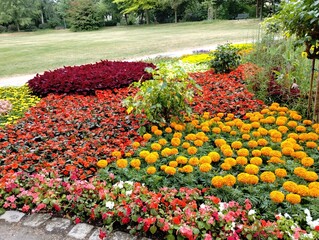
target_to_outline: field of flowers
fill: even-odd
[[[216,74],[203,63],[209,57],[205,54],[197,58],[199,65],[194,65],[196,58],[186,57],[178,63],[185,67],[202,90],[202,94],[197,94],[191,104],[194,114],[183,122],[172,122],[166,125],[145,124],[146,133],[139,135],[140,120],[144,115],[136,116],[128,113],[122,102],[127,97],[133,95],[139,90],[119,84],[108,89],[95,90],[94,94],[50,94],[40,99],[32,95],[28,87],[1,89],[0,94],[1,101],[0,158],[0,213],[9,209],[17,209],[27,213],[36,212],[48,212],[80,222],[89,222],[102,227],[101,239],[114,228],[126,229],[132,234],[139,234],[158,239],[319,239],[319,220],[318,143],[319,124],[303,119],[298,113],[276,103],[266,106],[249,92],[245,85],[245,76],[254,74],[254,67],[248,64],[242,65],[228,74]]]

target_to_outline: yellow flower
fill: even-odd
[[[305,132],[306,131],[306,127],[300,125],[296,127],[296,131],[299,132]]]
[[[186,140],[191,141],[195,141],[196,139],[196,135],[194,134],[188,134],[185,138]]]
[[[170,175],[174,175],[176,173],[176,169],[174,167],[168,166],[167,166],[164,171],[165,171],[166,174]]]
[[[250,140],[250,135],[248,134],[242,134],[242,139],[245,140]]]
[[[177,152],[179,152],[177,148],[172,148],[171,151],[171,155],[175,155],[179,153]]]
[[[309,148],[316,148],[317,146],[316,142],[310,141],[308,142],[306,142],[306,146]]]
[[[133,150],[134,149],[138,149],[136,148],[140,147],[140,143],[135,141],[135,142],[132,143]]]
[[[175,130],[178,131],[183,131],[184,130],[184,126],[180,124],[176,124],[174,127]]]
[[[294,192],[293,193],[297,191],[297,184],[291,181],[287,181],[283,183],[283,187],[286,191],[290,192]]]
[[[170,161],[169,164],[170,167],[174,167],[174,168],[178,166],[178,162],[176,161]]]
[[[262,148],[261,149],[261,154],[264,156],[271,156],[271,152],[273,151],[272,148],[268,147],[264,147]]]
[[[314,159],[310,157],[305,157],[301,159],[301,164],[306,167],[309,167],[313,165],[314,163]]]
[[[162,131],[161,130],[158,130],[154,131],[154,134],[157,136],[161,136],[162,135]]]
[[[244,148],[242,148],[238,150],[237,153],[238,156],[242,156],[246,157],[250,154],[249,153],[248,149]]]
[[[233,132],[232,130],[229,134],[232,136],[238,135],[237,134],[237,132],[233,130]]]
[[[278,157],[271,157],[270,160],[266,161],[269,163],[279,163],[283,164],[286,162]]]
[[[162,146],[158,143],[152,143],[151,145],[151,149],[155,151],[157,151],[161,150]]]
[[[183,156],[179,156],[176,158],[176,162],[180,164],[186,164],[188,161],[189,160],[185,157]]]
[[[220,165],[223,170],[227,171],[231,169],[233,167],[228,163],[225,162]]]
[[[301,167],[296,167],[294,170],[294,174],[298,176],[303,178],[304,177],[306,176],[307,170],[305,168]]]
[[[256,129],[260,127],[260,123],[258,122],[252,122],[251,124],[252,128],[256,128]]]
[[[223,177],[224,181],[224,184],[228,186],[233,186],[236,182],[236,177],[230,174],[227,175]]]
[[[201,128],[203,132],[209,132],[210,130],[209,126],[204,125],[206,126],[202,126],[202,128]]]
[[[275,123],[277,124],[275,125],[281,126],[285,125],[288,119],[286,118],[288,117],[281,116],[277,118]]]
[[[247,183],[250,184],[254,185],[258,184],[259,180],[259,178],[257,176],[248,174]]]
[[[254,157],[250,159],[250,163],[255,165],[258,166],[262,165],[263,161],[260,157]]]
[[[126,168],[128,164],[127,160],[125,159],[118,159],[116,162],[117,167],[122,168]]]
[[[220,188],[223,187],[224,183],[224,178],[220,176],[217,176],[213,177],[211,181],[212,185],[216,188]]]
[[[264,182],[271,183],[275,182],[276,178],[275,174],[273,172],[269,171],[267,171],[263,172],[260,176],[260,179]]]
[[[298,126],[298,123],[295,121],[290,121],[286,124],[291,128],[294,128]]]
[[[217,117],[222,118],[224,115],[224,113],[217,113]]]
[[[183,142],[182,146],[185,150],[186,149],[190,147],[190,143],[186,142]]]
[[[288,156],[292,155],[294,153],[294,149],[290,147],[286,147],[282,148],[282,154]]]
[[[239,141],[234,141],[233,143],[232,141],[231,147],[235,149],[240,149],[242,147],[242,143]]]
[[[308,196],[309,194],[309,188],[307,186],[303,185],[297,185],[297,194],[299,194],[301,196]]]
[[[310,182],[314,182],[314,181],[318,180],[318,176],[316,172],[312,171],[307,171],[305,176],[304,177],[305,180]]]
[[[171,155],[172,153],[171,154],[171,149],[169,148],[165,148],[161,151],[161,155],[164,157],[167,157]]]
[[[179,132],[175,132],[173,135],[173,138],[182,138],[182,136],[183,134]]]
[[[258,146],[258,142],[254,140],[250,140],[248,143],[248,145],[250,148],[254,148]]]
[[[237,179],[238,181],[243,183],[247,183],[247,178],[248,180],[249,174],[247,173],[241,173],[237,175]]]
[[[261,138],[257,140],[258,145],[261,146],[265,146],[269,143],[268,142],[266,139],[262,138]]]
[[[148,133],[146,133],[143,135],[143,139],[146,141],[150,140],[152,137],[152,135]]]
[[[209,139],[208,138],[204,132],[199,132],[197,133],[196,134],[196,139],[203,140],[201,141],[205,142]]]
[[[160,169],[163,171],[165,171],[166,167],[169,167],[166,165],[161,165]]]
[[[140,157],[142,158],[146,158],[146,156],[150,154],[150,152],[145,150],[142,150],[139,154]]]
[[[121,158],[122,154],[120,151],[113,151],[111,155],[114,157],[118,158],[117,159]]]
[[[231,157],[227,158],[224,160],[224,163],[226,163],[232,166],[235,166],[237,163],[235,159],[233,158],[229,158]]]
[[[149,154],[145,157],[145,161],[149,164],[152,164],[156,162],[158,158],[158,155],[157,155],[153,152]]]
[[[275,170],[275,175],[280,178],[283,178],[287,176],[287,171],[286,170],[282,168],[279,168]]]
[[[203,141],[201,140],[195,140],[194,143],[195,146],[199,147],[203,145]]]
[[[309,196],[314,197],[319,197],[319,189],[317,188],[311,188],[313,189],[309,189]]]
[[[201,164],[199,168],[200,171],[203,172],[209,172],[212,168],[212,166],[208,163],[203,163],[205,164]]]
[[[207,163],[209,163],[209,165],[212,161],[211,157],[207,156],[203,156],[201,157],[200,158],[200,164]]]
[[[168,133],[172,133],[172,128],[168,127],[166,129],[165,127],[165,132]]]
[[[146,174],[152,175],[150,174],[155,174],[156,172],[156,168],[153,166],[149,166],[151,167],[148,167],[146,171],[148,173]]]
[[[240,156],[239,155],[236,159],[236,164],[239,165],[246,165],[248,161],[246,157]]]
[[[193,155],[197,153],[197,148],[195,147],[189,147],[187,150],[188,154]]]
[[[223,146],[222,145],[226,144],[226,141],[223,139],[215,139],[215,141],[214,141],[216,146],[219,147]]]
[[[299,136],[297,133],[289,133],[288,136],[288,138],[292,138],[296,140],[300,137]]]
[[[134,168],[140,167],[141,163],[142,162],[138,159],[133,159],[130,161],[130,165]]]
[[[280,203],[284,201],[285,197],[285,196],[282,192],[278,191],[273,191],[270,193],[270,197],[272,201],[276,203]]]
[[[278,128],[279,132],[284,133],[284,134],[288,132],[289,129],[285,126],[279,126]]]
[[[261,136],[260,132],[256,131],[255,131],[251,133],[253,134],[252,135],[256,138],[260,137]]]
[[[188,163],[193,166],[195,166],[199,164],[199,159],[197,157],[193,157],[189,159]]]
[[[300,195],[291,193],[290,193],[286,195],[286,201],[290,202],[292,204],[299,204],[301,202],[301,198]]]
[[[319,182],[311,182],[310,184],[309,182],[308,188],[310,189],[315,188],[319,189]]]
[[[213,127],[212,132],[216,134],[219,134],[221,131],[222,130],[218,127]]]
[[[193,167],[190,165],[186,165],[182,168],[183,172],[188,173],[194,172],[193,171]]]
[[[158,140],[158,143],[163,146],[167,144],[167,143],[166,139],[162,138]]]
[[[253,164],[248,164],[245,168],[245,172],[251,174],[257,174],[259,171],[259,167]]]
[[[253,150],[252,153],[253,156],[256,157],[260,157],[262,155],[260,150]]]
[[[225,148],[227,149],[222,150],[223,154],[225,157],[229,157],[233,156],[233,151],[229,148]]]
[[[208,155],[211,159],[213,162],[218,162],[220,159],[220,154],[217,152],[213,152],[213,151],[208,154]]]
[[[268,130],[264,128],[260,127],[259,129],[258,127],[258,132],[263,136],[269,135],[268,134]]]
[[[100,160],[97,162],[97,166],[100,168],[105,168],[108,164],[107,160]]]
[[[171,141],[172,146],[176,146],[175,147],[180,145],[181,143],[181,142],[180,138],[172,138]]]

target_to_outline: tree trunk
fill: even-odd
[[[150,15],[149,10],[145,10],[145,12],[146,24],[150,24]]]
[[[41,23],[44,24],[44,15],[42,10],[41,13]]]
[[[313,84],[314,78],[315,66],[315,62],[316,58],[312,59],[312,65],[310,87],[308,98],[308,99],[307,116],[309,120],[310,118],[311,110],[313,99],[312,92],[313,94]]]
[[[17,31],[20,32],[20,28],[19,23],[18,21],[15,21],[15,24],[17,28]]]
[[[263,12],[264,0],[260,0],[260,20],[264,19],[263,18]]]
[[[175,23],[179,22],[177,20],[177,8],[174,9],[175,15]]]
[[[128,24],[128,19],[127,14],[124,14],[125,19],[126,23],[127,26]]]
[[[315,99],[314,110],[313,119],[317,124],[319,121],[319,75],[317,76],[316,85],[317,83],[316,90],[316,94]]]

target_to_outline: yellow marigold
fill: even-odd
[[[290,147],[288,148],[293,148],[294,143],[291,141],[286,140],[281,143],[281,148]]]
[[[268,130],[264,128],[260,127],[259,129],[258,127],[258,132],[263,136],[269,135],[268,134]]]
[[[250,148],[254,148],[258,146],[258,142],[254,140],[250,140],[249,142],[248,140],[248,145]]]
[[[294,128],[298,126],[298,123],[295,121],[289,121],[287,124],[287,126],[291,127],[289,128]]]
[[[292,204],[299,204],[301,202],[301,198],[300,195],[291,193],[290,193],[286,195],[286,201],[290,202]]]
[[[234,118],[236,116],[234,114],[230,113],[228,113],[227,116],[227,118],[231,119],[230,120]]]
[[[195,146],[199,147],[203,146],[203,141],[201,140],[195,140],[194,143]]]
[[[285,126],[279,126],[278,129],[279,132],[284,133],[284,134],[288,132],[289,129]]]
[[[155,151],[157,151],[161,150],[162,146],[158,143],[152,143],[151,145],[151,149]]]
[[[297,132],[305,132],[306,131],[306,127],[305,127],[301,125],[300,125],[295,128]]]
[[[176,146],[175,147],[180,145],[181,143],[181,142],[180,138],[174,138],[174,136],[171,140],[171,142],[172,146]]]
[[[247,179],[247,183],[250,184],[254,185],[258,184],[259,180],[259,178],[257,176],[249,174]]]
[[[164,171],[165,171],[166,174],[170,175],[174,175],[176,173],[176,169],[174,167],[168,166],[167,166]]]
[[[314,163],[314,159],[310,157],[305,157],[301,159],[301,164],[306,167],[309,167],[313,165]]]
[[[229,132],[227,133],[231,132],[232,128],[229,126],[222,126],[221,131],[225,132]]]
[[[212,162],[211,157],[207,156],[203,156],[201,157],[200,158],[200,164],[207,163],[211,164],[210,163]]]
[[[299,194],[301,196],[308,196],[309,194],[309,188],[307,186],[303,185],[297,185],[297,194]]]
[[[217,117],[222,118],[224,115],[224,113],[217,113]]]
[[[309,148],[316,148],[317,146],[316,142],[310,141],[308,142],[306,142],[306,146]]]
[[[195,166],[199,164],[199,159],[196,157],[191,157],[188,162],[190,165]]]
[[[319,197],[319,189],[317,188],[311,188],[313,189],[309,189],[309,196],[314,197]]]
[[[199,168],[200,171],[203,172],[209,172],[212,168],[212,166],[208,163],[203,163],[205,164],[201,164]]]
[[[211,181],[212,185],[216,188],[220,188],[224,186],[224,178],[221,176],[216,176],[214,177],[213,177]]]
[[[231,147],[235,149],[240,149],[241,148],[243,144],[239,141],[235,141],[231,143]]]
[[[252,153],[253,156],[256,157],[260,157],[262,155],[260,150],[253,150]]]
[[[206,134],[203,132],[199,132],[194,135],[196,135],[196,139],[198,139],[204,141],[204,142],[208,140]]]
[[[245,140],[250,140],[250,138],[251,138],[249,134],[242,134],[242,139]]]
[[[294,174],[298,176],[303,178],[304,177],[306,176],[307,170],[305,168],[301,167],[296,167],[294,170]]]
[[[193,167],[190,165],[186,165],[182,168],[183,170],[183,172],[188,173],[194,172],[193,171]]]
[[[208,154],[208,155],[211,159],[213,162],[218,162],[220,159],[220,154],[217,152],[213,151]]]
[[[280,151],[276,150],[272,150],[271,149],[270,154],[269,156],[274,157],[280,157],[278,158],[282,157],[282,153]]]
[[[262,147],[261,150],[261,154],[264,156],[270,156],[272,151],[273,151],[272,148],[268,147]]]
[[[230,174],[227,175],[223,177],[224,183],[226,186],[231,186],[235,185],[236,181],[236,177]]]
[[[169,148],[165,148],[161,151],[161,155],[164,157],[167,157],[171,155],[172,153],[171,154],[171,149]]]
[[[202,126],[202,128],[201,128],[203,132],[209,132],[210,130],[209,126]]]
[[[125,159],[118,159],[116,162],[117,167],[122,168],[126,168],[128,164],[127,160]]]
[[[249,153],[248,149],[244,148],[242,148],[238,150],[237,153],[238,156],[242,156],[246,157],[250,154]]]
[[[271,183],[275,182],[276,178],[276,176],[273,172],[269,171],[267,171],[263,172],[260,176],[260,179],[264,182]]]
[[[108,165],[108,161],[106,160],[100,160],[97,162],[97,166],[100,168],[104,168]]]
[[[254,157],[250,159],[250,163],[255,165],[258,166],[262,165],[263,161],[260,157]]]
[[[245,172],[251,174],[257,174],[259,171],[259,167],[253,164],[248,164],[245,168]]]
[[[276,163],[283,164],[286,162],[278,157],[272,157],[266,162],[271,163]]]
[[[169,164],[170,167],[174,167],[174,168],[178,166],[178,162],[176,161],[170,161]]]
[[[186,149],[190,147],[190,143],[186,142],[183,142],[182,146],[185,150]]]
[[[166,139],[162,138],[158,140],[158,143],[163,146],[167,144],[167,143]]]
[[[293,148],[289,147],[285,147],[283,148],[282,149],[282,154],[287,156],[291,156],[293,154],[294,150]]]
[[[140,167],[141,163],[142,162],[138,159],[133,159],[130,161],[130,165],[134,168]]]
[[[230,157],[226,158],[224,161],[224,163],[227,163],[231,165],[232,167],[236,165],[237,163],[235,159]]]
[[[151,167],[148,167],[146,171],[147,173],[147,174],[151,175],[156,173],[156,168],[153,166],[149,166]]]
[[[312,125],[312,121],[310,120],[303,120],[303,124],[306,125]]]
[[[277,118],[275,123],[277,124],[275,125],[281,126],[285,125],[288,119],[286,118],[288,117],[281,116]]]
[[[288,138],[291,138],[296,140],[300,137],[299,136],[297,133],[289,133],[288,136]]]
[[[294,193],[297,191],[297,186],[298,186],[295,182],[289,181],[287,181],[283,183],[283,187],[286,191]]]
[[[221,131],[222,130],[218,127],[213,127],[212,132],[216,134],[219,134]]]
[[[122,154],[120,151],[113,151],[111,155],[114,157],[118,158],[117,159],[121,158]]]
[[[180,124],[176,124],[174,127],[175,130],[178,131],[183,131],[184,130],[184,126]]]
[[[245,123],[241,126],[240,131],[243,133],[249,133],[252,127],[252,125],[250,124],[245,124]]]
[[[244,124],[242,120],[240,119],[235,119],[233,120],[235,124],[235,126],[237,126],[238,128],[242,128],[240,127]]]
[[[267,114],[270,110],[266,108],[267,109],[262,109],[261,112],[263,114]]]
[[[182,138],[183,134],[180,132],[176,132],[173,134],[173,138]]]
[[[253,137],[258,138],[261,136],[260,132],[256,131],[255,131],[253,132],[252,133]]]
[[[241,173],[237,175],[237,180],[242,183],[247,183],[247,181],[249,174],[247,173]]]
[[[222,145],[226,144],[226,141],[223,139],[215,139],[215,141],[214,141],[216,146],[219,147],[223,146]]]
[[[270,193],[270,197],[272,201],[276,203],[280,203],[284,201],[285,197],[285,196],[282,192],[278,191],[273,191]]]
[[[272,116],[267,116],[269,117],[266,117],[265,121],[266,119],[266,123],[271,124],[275,123],[276,119],[276,118]]]
[[[227,171],[231,169],[233,167],[228,163],[225,162],[220,165],[223,170]]]
[[[255,128],[256,129],[260,127],[260,123],[258,122],[252,122],[251,124],[252,128]]]
[[[226,149],[222,151],[224,156],[226,157],[230,157],[233,156],[233,152],[230,148],[226,148]]]
[[[188,161],[189,160],[185,157],[183,156],[179,156],[176,158],[176,162],[180,164],[186,164]]]
[[[168,127],[166,129],[165,127],[165,132],[168,133],[172,133],[172,128]]]
[[[205,119],[209,119],[210,117],[210,112],[204,112],[203,117]]]
[[[152,164],[156,162],[158,158],[158,155],[153,152],[149,154],[145,157],[145,161],[149,164]]]
[[[227,149],[231,149],[231,146],[227,144],[223,144],[225,145],[220,146],[221,151],[223,151]]]
[[[148,133],[146,133],[143,135],[143,139],[146,141],[150,140],[152,137],[152,135]]]
[[[265,146],[269,143],[268,142],[266,139],[262,138],[261,138],[257,140],[258,145],[261,146]]]
[[[307,171],[305,176],[304,177],[305,180],[309,182],[313,182],[318,180],[318,176],[316,172],[312,171]]]
[[[158,130],[154,131],[154,134],[157,136],[161,136],[162,135],[162,131],[161,130]]]
[[[238,135],[237,134],[237,132],[233,130],[233,132],[232,130],[229,134],[232,136]]]
[[[165,171],[166,167],[169,167],[166,165],[161,165],[160,168],[162,171]]]
[[[192,119],[191,124],[196,127],[197,125],[198,127],[199,121],[197,120],[193,120]]]
[[[280,132],[276,130],[270,130],[269,133],[270,133],[270,137],[275,138],[282,138],[282,136],[281,132]]]
[[[175,155],[179,153],[179,152],[177,148],[172,148],[171,151],[171,155]]]
[[[140,143],[135,141],[135,142],[132,143],[132,148],[134,149],[138,149],[136,148],[140,147]]]
[[[187,150],[188,154],[193,155],[197,153],[197,148],[195,147],[189,147]]]
[[[310,189],[315,188],[319,189],[319,182],[312,182],[308,184],[308,188]]]
[[[150,153],[150,152],[146,150],[142,150],[139,154],[140,157],[142,158],[146,158],[146,155],[147,157]]]
[[[194,134],[190,134],[186,135],[185,139],[189,141],[195,141],[196,139],[196,135]]]
[[[235,122],[233,121],[229,121],[224,124],[231,127],[235,126]]]
[[[236,159],[236,165],[246,165],[248,161],[246,157],[240,156],[239,155]]]
[[[275,175],[280,178],[283,178],[287,176],[287,171],[286,170],[282,168],[279,168],[275,170]]]

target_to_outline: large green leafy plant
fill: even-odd
[[[150,80],[142,82],[140,81],[133,84],[133,87],[137,87],[139,89],[136,95],[127,98],[122,102],[128,109],[128,113],[133,113],[136,115],[145,114],[147,120],[154,123],[169,123],[172,118],[182,120],[185,115],[190,115],[192,111],[190,104],[196,91],[199,92],[200,88],[195,82],[180,65],[175,65],[167,66],[161,65],[157,70],[149,69],[147,70],[153,74],[153,80]]]
[[[240,57],[238,54],[238,49],[229,43],[223,45],[219,45],[216,50],[213,54],[214,58],[211,62],[211,66],[215,71],[217,73],[228,73],[233,70],[237,68],[240,63]]]

